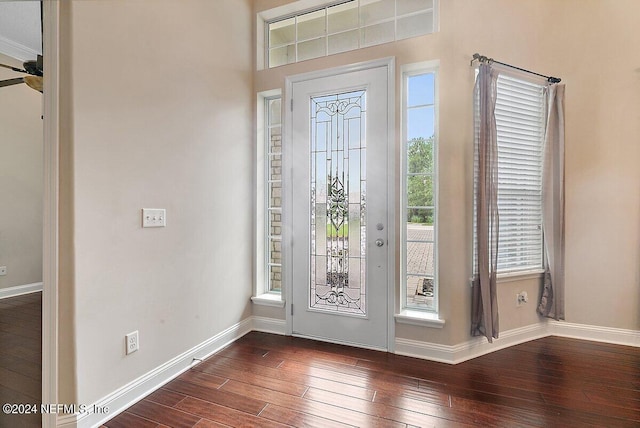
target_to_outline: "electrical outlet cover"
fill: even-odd
[[[138,331],[133,331],[135,332],[130,333],[125,336],[126,340],[126,355],[128,355],[132,353],[137,351],[139,348],[139,344]]]

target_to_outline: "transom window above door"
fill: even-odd
[[[264,22],[265,52],[266,66],[270,68],[334,54],[431,33],[435,31],[436,4],[438,0],[359,0],[324,2],[315,1],[316,7],[309,8],[310,2],[305,0],[294,3],[306,8],[300,11],[279,8],[259,14],[264,18],[265,14],[276,16],[266,18]],[[281,9],[284,14],[274,15]]]

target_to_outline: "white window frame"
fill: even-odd
[[[299,0],[294,2],[278,7],[257,13],[256,22],[256,58],[257,70],[273,68],[269,64],[269,24],[275,22],[310,13],[347,2],[348,0]],[[439,31],[439,0],[433,0],[432,15],[432,29],[431,33],[424,33],[423,35],[435,33]],[[385,43],[405,39],[397,36],[397,20],[400,18],[409,17],[416,14],[423,13],[423,11],[404,14],[399,16],[395,13],[393,18],[389,18],[388,21],[394,20],[394,36],[393,40],[382,42]],[[363,25],[359,22],[356,29],[366,28],[384,21],[370,23]],[[375,43],[361,46],[359,40],[358,49],[376,45]],[[294,44],[297,48],[298,40],[295,40]],[[326,47],[324,56],[328,55]],[[296,54],[296,61],[289,64],[298,63]],[[325,39],[328,36],[325,30]]]
[[[446,322],[438,316],[439,305],[438,254],[438,187],[439,105],[439,60],[430,61],[408,64],[401,67],[402,88],[401,105],[402,140],[401,159],[401,194],[400,198],[401,210],[400,250],[401,254],[400,281],[401,286],[399,311],[395,316],[396,321],[400,323],[438,328],[442,328]],[[433,184],[434,212],[434,302],[432,308],[407,307],[407,277],[406,266],[407,234],[406,230],[407,204],[407,173],[408,163],[407,154],[408,130],[408,79],[413,76],[434,73],[434,123]]]
[[[255,277],[254,294],[251,299],[254,304],[278,307],[284,307],[285,303],[282,288],[280,292],[270,290],[269,281],[269,242],[267,229],[268,225],[268,180],[267,176],[270,165],[268,153],[269,141],[269,116],[268,105],[270,100],[282,98],[281,88],[258,93],[256,110],[257,126],[256,153],[255,151],[256,167],[255,200],[256,206],[255,231]]]

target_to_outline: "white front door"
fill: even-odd
[[[297,335],[385,350],[388,346],[388,198],[389,99],[388,64],[381,66],[322,77],[293,80],[291,86],[292,110],[290,115],[292,166],[292,305],[292,333]]]

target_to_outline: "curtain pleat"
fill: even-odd
[[[564,104],[565,84],[550,85],[547,90],[548,100],[548,114],[544,145],[543,176],[543,232],[545,247],[545,269],[543,289],[537,312],[544,316],[560,320],[565,320],[564,301],[565,251],[564,203],[564,145],[565,141],[564,124]]]
[[[496,284],[499,224],[497,198],[498,186],[498,153],[495,111],[498,72],[488,64],[480,64],[474,92],[476,110],[475,145],[476,166],[475,171],[475,199],[477,230],[475,255],[476,259],[472,290],[471,336],[485,336],[489,342],[498,337],[499,325]]]

